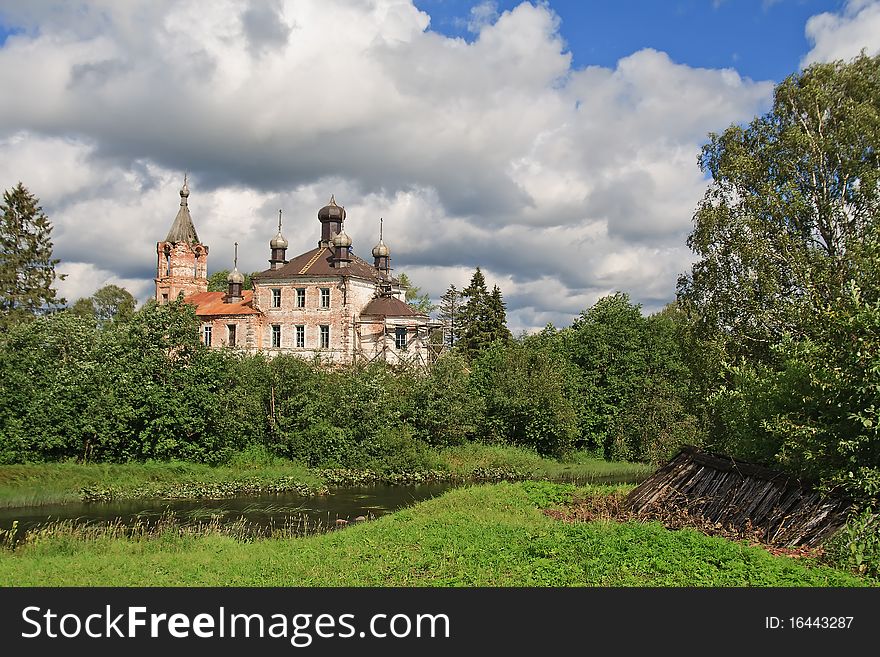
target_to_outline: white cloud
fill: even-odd
[[[849,0],[841,13],[824,13],[811,17],[806,24],[806,34],[813,47],[801,61],[803,67],[815,62],[826,62],[841,59],[848,60],[856,56],[864,49],[868,55],[874,55],[880,52],[880,0]]]
[[[190,207],[200,238],[210,246],[210,271],[230,267],[233,241],[239,241],[239,267],[246,271],[265,270],[280,207],[291,254],[312,248],[319,236],[316,213],[333,192],[349,213],[346,226],[358,254],[368,258],[382,216],[393,265],[437,299],[451,282],[463,288],[477,265],[504,291],[513,332],[567,322],[602,295],[621,289],[653,311],[674,297],[675,279],[691,262],[684,240],[705,184],[695,160],[707,132],[749,119],[768,105],[773,84],[742,79],[734,70],[697,69],[673,62],[666,54],[648,49],[623,57],[614,68],[574,69],[559,30],[559,20],[547,6],[526,3],[496,16],[488,10],[473,43],[427,31],[429,17],[406,1],[289,0],[274,2],[78,2],[6,3],[3,22],[26,29],[6,40],[0,55],[0,187],[9,188],[21,179],[42,201],[56,228],[52,239],[69,275],[64,290],[69,298],[84,296],[108,281],[122,281],[141,298],[151,290],[157,240],[164,238],[177,210],[182,172],[190,171]]]

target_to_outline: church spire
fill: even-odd
[[[191,244],[198,244],[199,240],[188,207],[188,197],[190,193],[187,181],[187,175],[185,172],[183,185],[180,191],[180,208],[165,241],[173,243],[184,242]]]

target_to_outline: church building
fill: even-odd
[[[379,360],[391,363],[413,362],[425,365],[429,362],[429,335],[438,326],[404,302],[405,290],[391,272],[390,250],[381,237],[372,251],[373,263],[361,259],[352,251],[352,241],[344,229],[346,210],[332,198],[317,214],[321,233],[316,247],[292,258],[287,258],[288,241],[283,237],[280,211],[277,234],[269,241],[269,268],[252,276],[253,290],[243,290],[244,277],[237,268],[237,243],[233,269],[227,279],[226,292],[208,292],[207,267],[208,247],[200,242],[188,207],[189,190],[186,179],[180,192],[180,207],[166,239],[157,243],[156,301],[161,304],[181,296],[195,306],[204,342],[210,347],[230,347],[273,355],[286,352],[332,365]]]

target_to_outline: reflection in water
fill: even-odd
[[[77,524],[112,523],[125,526],[149,526],[172,518],[180,525],[203,525],[207,523],[245,523],[250,533],[270,533],[274,530],[285,529],[287,534],[312,533],[362,519],[372,519],[437,495],[452,487],[450,483],[434,483],[415,486],[382,486],[338,488],[323,496],[305,497],[294,494],[280,494],[212,500],[134,500],[103,503],[79,503],[5,509],[0,509],[0,529],[9,529],[17,520],[19,533],[53,522],[70,521]]]

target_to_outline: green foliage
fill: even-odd
[[[416,378],[412,392],[411,420],[416,436],[428,444],[440,447],[462,444],[475,435],[479,418],[483,415],[485,407],[483,399],[471,389],[466,360],[456,352],[449,352],[439,358],[426,376]]]
[[[420,294],[421,288],[413,284],[406,273],[401,273],[398,278],[401,286],[405,289],[405,297],[406,303],[420,313],[428,316],[436,307],[432,302],[428,293]]]
[[[876,578],[880,577],[880,519],[870,506],[860,510],[854,510],[849,517],[845,526],[834,536],[826,547],[826,560],[838,567],[852,570],[857,573]]]
[[[453,347],[457,343],[462,331],[463,295],[454,285],[450,285],[446,292],[441,296],[439,309],[440,308],[438,319],[442,324],[446,346]]]
[[[527,481],[520,484],[523,490],[534,505],[541,509],[570,504],[576,488],[573,484],[557,483],[541,481]]]
[[[484,401],[486,411],[478,430],[483,440],[529,447],[546,456],[562,456],[572,449],[577,433],[576,411],[570,400],[575,394],[572,384],[571,366],[551,352],[532,349],[518,342],[505,343],[497,342],[490,347],[474,362],[473,385]]]
[[[98,290],[90,297],[78,299],[70,308],[71,313],[81,317],[92,318],[101,326],[113,321],[128,321],[134,312],[136,304],[135,298],[125,289],[115,285],[108,284]]]
[[[875,260],[866,257],[860,243],[873,230],[880,207],[880,168],[876,154],[880,151],[880,57],[861,56],[848,63],[815,64],[785,80],[775,90],[773,109],[744,128],[733,125],[720,135],[712,134],[700,157],[700,166],[713,180],[696,212],[688,244],[699,257],[690,274],[679,281],[679,296],[698,320],[705,336],[723,336],[733,359],[771,359],[770,347],[788,333],[798,339],[809,335],[817,325],[814,309],[842,295],[850,278],[864,287],[864,277],[876,271]],[[878,286],[871,289],[870,299],[877,299]]]
[[[469,359],[473,359],[495,342],[509,340],[510,333],[506,325],[506,312],[502,296],[498,287],[494,285],[492,293],[487,290],[485,278],[478,266],[468,287],[461,292],[461,296],[465,301],[460,313],[458,344]]]
[[[0,329],[4,330],[17,323],[56,309],[64,304],[66,300],[57,297],[53,286],[56,279],[63,280],[64,275],[56,275],[55,268],[59,260],[52,257],[53,244],[50,237],[52,225],[40,206],[38,199],[19,182],[13,189],[4,192],[3,203],[0,207]]]
[[[866,302],[853,285],[848,297],[837,300],[820,314],[814,337],[800,340],[788,337],[775,346],[772,353],[778,358],[779,365],[747,364],[731,368],[731,384],[717,393],[713,400],[720,424],[715,440],[728,452],[775,464],[819,482],[827,488],[841,488],[856,498],[875,499],[880,491],[880,394],[876,380],[880,372],[880,302]]]

